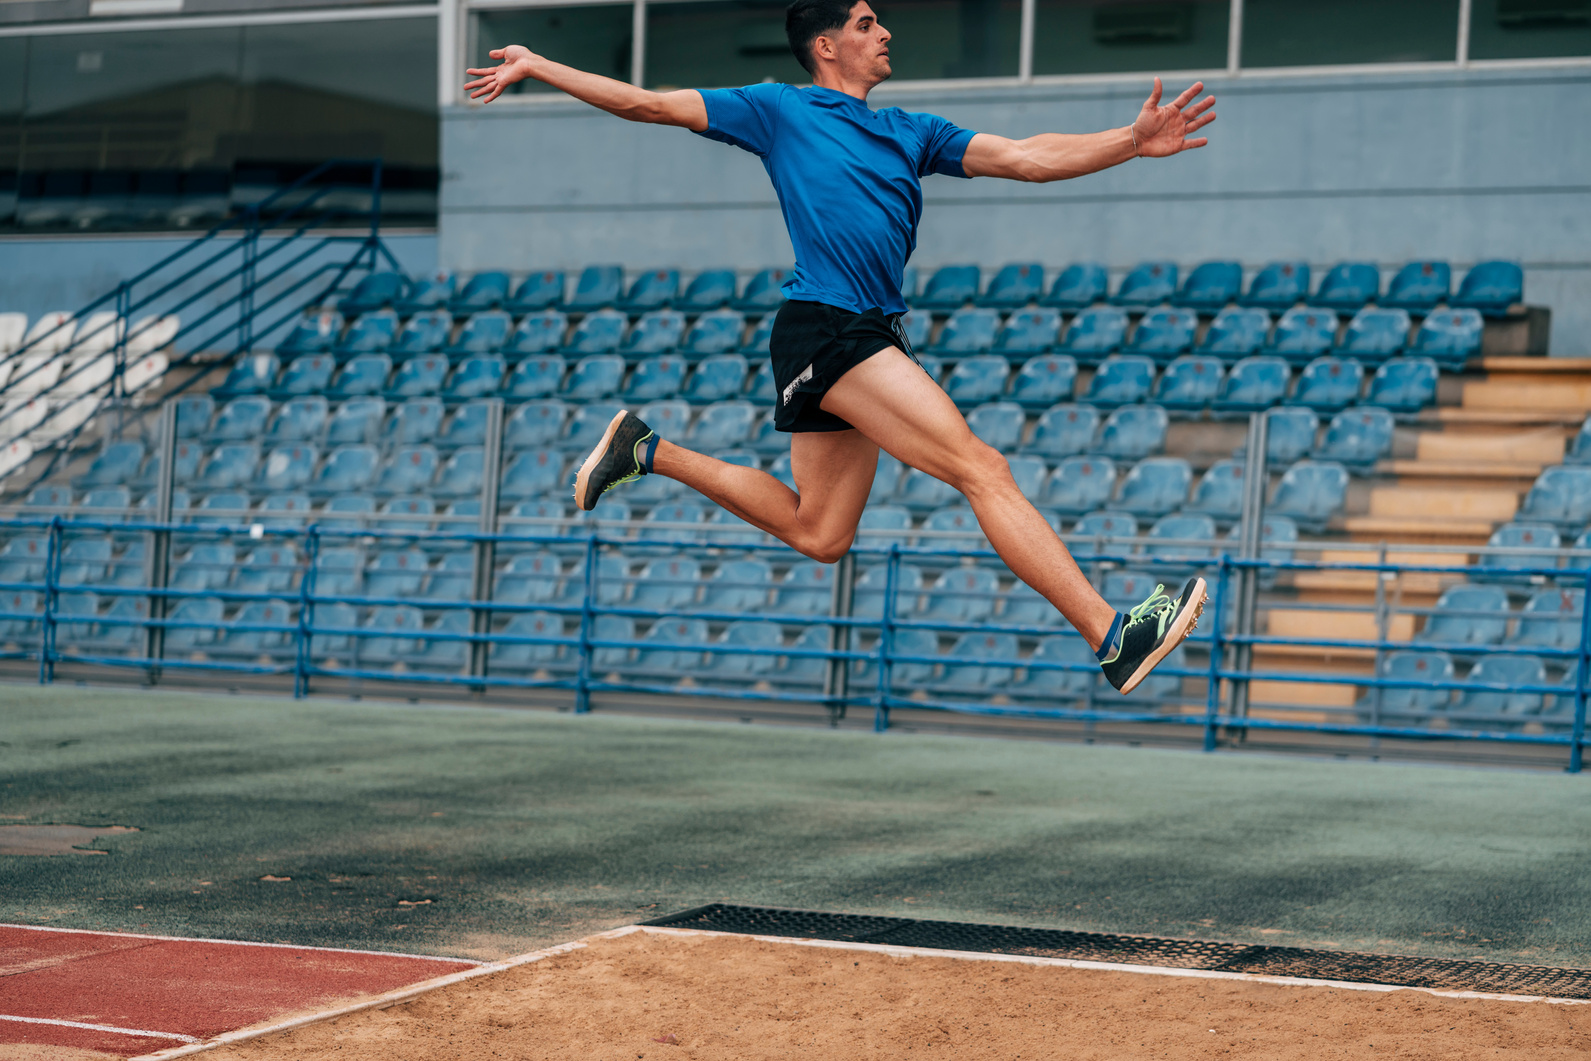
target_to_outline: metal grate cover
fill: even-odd
[[[714,903],[642,923],[651,926],[989,953],[1114,962],[1152,966],[1395,985],[1399,986],[1591,1000],[1591,970],[1229,943],[793,910]]]

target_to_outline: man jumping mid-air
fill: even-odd
[[[777,392],[775,427],[790,434],[795,492],[767,473],[722,462],[663,440],[633,414],[620,411],[578,473],[574,497],[588,511],[612,487],[654,472],[677,480],[809,557],[830,564],[849,551],[874,479],[879,449],[953,487],[967,498],[988,540],[1014,574],[1050,601],[1095,649],[1104,673],[1117,689],[1129,693],[1190,632],[1207,598],[1204,580],[1193,578],[1174,600],[1162,588],[1128,613],[1118,613],[1099,596],[1049,525],[1020,491],[1003,456],[972,434],[953,402],[912,358],[897,320],[907,309],[900,286],[922,209],[920,179],[928,173],[1045,182],[1082,176],[1140,157],[1166,157],[1207,143],[1188,136],[1215,119],[1212,96],[1188,106],[1204,86],[1196,83],[1164,107],[1160,79],[1131,126],[1085,135],[1043,134],[1020,140],[964,130],[937,116],[867,106],[868,92],[891,76],[890,35],[865,0],[795,0],[785,16],[790,47],[814,81],[810,89],[769,82],[736,89],[656,92],[562,65],[516,45],[489,52],[502,65],[469,71],[471,96],[489,103],[513,83],[532,77],[626,120],[682,127],[759,155],[777,192],[797,262],[769,341]]]

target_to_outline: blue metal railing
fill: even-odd
[[[1204,569],[1212,591],[1205,624],[1186,644],[1208,660],[1158,668],[1155,677],[1177,679],[1178,691],[1161,699],[1123,701],[1093,685],[1061,697],[1018,689],[1015,673],[1098,674],[1093,661],[912,653],[900,644],[906,631],[1006,633],[1022,640],[1077,637],[1060,627],[897,612],[905,562],[955,565],[994,557],[988,550],[901,546],[857,551],[862,560],[885,563],[883,595],[877,615],[816,614],[812,610],[656,609],[625,601],[603,573],[601,559],[620,547],[628,559],[680,550],[792,557],[783,545],[618,538],[603,534],[481,534],[143,523],[57,517],[4,521],[0,529],[43,534],[45,554],[35,577],[0,582],[0,641],[19,645],[8,657],[37,660],[39,681],[53,682],[58,664],[292,676],[295,695],[306,695],[317,678],[571,692],[576,712],[589,711],[593,693],[682,695],[872,708],[875,730],[888,729],[892,709],[927,709],[988,716],[1201,727],[1206,749],[1218,747],[1220,731],[1270,730],[1385,738],[1484,741],[1568,748],[1568,770],[1581,770],[1591,666],[1591,608],[1580,607],[1575,647],[1238,634],[1228,612],[1240,571],[1432,574],[1469,578],[1496,573],[1574,581],[1591,590],[1591,566],[1529,570],[1488,566],[1240,560],[1223,554]],[[480,601],[324,590],[326,543],[406,544],[422,540],[432,546],[552,550],[580,564],[577,588],[569,590],[574,573],[552,575],[539,599]],[[186,545],[206,541],[284,542],[296,547],[280,591],[63,583],[63,564],[69,541],[81,534],[127,536],[159,531]],[[1313,720],[1223,709],[1223,688],[1250,681],[1381,689],[1554,696],[1551,713],[1463,712],[1439,707],[1415,713],[1354,711],[1352,721]],[[1471,658],[1526,653],[1573,669],[1573,682],[1507,685],[1469,680],[1420,679],[1327,670],[1240,668],[1230,662],[1241,645],[1315,650],[1362,658],[1411,648]],[[749,619],[793,627],[851,630],[851,649],[698,640],[674,641],[602,632],[602,619],[664,621],[678,617],[724,624]],[[281,621],[195,619],[177,608],[158,620],[143,614],[86,614],[67,607],[83,591],[107,598],[180,601],[211,598],[234,605],[282,605]],[[532,634],[487,626],[485,633],[423,626],[416,606],[441,615],[482,612],[510,618],[535,612],[557,618],[556,633]],[[866,681],[840,695],[828,694],[810,679],[782,681],[779,668],[810,659],[842,668]],[[529,647],[528,665],[467,674],[464,662],[473,644]],[[985,687],[921,677],[931,668],[984,667],[1012,675]],[[157,659],[144,655],[138,633],[150,627],[201,632]],[[1078,549],[1083,566],[1145,563],[1143,556]],[[716,662],[724,656],[774,659],[727,675]],[[402,617],[413,626],[376,624],[381,608],[389,621]],[[0,554],[0,578],[20,563]],[[706,663],[681,669],[675,653]],[[438,646],[460,645],[460,653],[436,652]],[[662,664],[647,662],[652,653],[668,654]],[[399,651],[393,639],[417,646]]]

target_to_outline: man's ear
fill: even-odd
[[[833,39],[826,35],[820,35],[813,40],[812,51],[813,56],[820,59],[834,60],[837,55]]]

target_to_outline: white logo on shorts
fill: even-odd
[[[813,366],[809,364],[785,389],[782,396],[782,404],[787,405],[792,399],[799,385],[812,379],[814,374]]]

